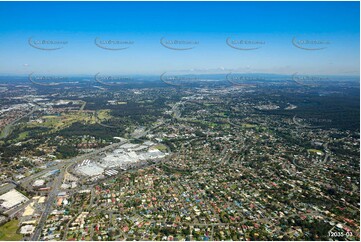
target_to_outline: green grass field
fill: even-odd
[[[153,147],[159,150],[164,152],[167,151],[167,147],[162,144],[160,144]]]
[[[29,133],[30,132],[26,131],[21,133],[18,135],[17,141],[20,141],[27,138],[29,134]]]
[[[93,124],[103,121],[108,120],[112,117],[110,114],[110,110],[105,109],[103,110],[98,110],[95,115],[89,113],[83,112],[74,112],[64,113],[60,115],[47,115],[40,117],[43,121],[42,123],[38,123],[34,122],[26,125],[30,128],[39,127],[45,127],[49,128],[53,131],[61,130],[70,126],[74,123],[79,122],[84,122],[89,124]],[[19,139],[24,139],[28,135],[24,132],[25,133],[19,134]]]
[[[243,126],[241,127],[248,128],[253,128],[258,127],[256,125],[252,124],[245,123],[241,125]]]
[[[324,152],[320,150],[314,149],[308,149],[307,151],[310,153],[315,154],[320,153],[320,155],[324,155]]]
[[[22,235],[17,233],[16,232],[18,228],[18,220],[12,220],[8,222],[1,226],[0,227],[0,241],[19,241],[22,239]]]

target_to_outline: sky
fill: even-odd
[[[360,24],[359,2],[0,2],[0,75],[26,75],[30,73],[73,75],[92,75],[96,73],[158,75],[165,72],[194,73],[217,73],[232,72],[289,74],[298,73],[320,75],[359,75],[360,57]],[[43,44],[43,40],[54,42],[50,44]]]

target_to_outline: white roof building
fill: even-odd
[[[21,234],[28,235],[33,233],[35,229],[35,226],[33,225],[25,225],[21,227],[20,232]]]
[[[40,187],[44,185],[45,184],[45,180],[40,179],[38,180],[37,180],[33,183],[33,187]]]
[[[21,193],[14,189],[13,189],[8,192],[0,196],[0,206],[6,209],[10,209],[16,206],[29,200],[28,198]]]
[[[104,169],[96,164],[95,163],[91,163],[89,164],[84,166],[78,167],[77,168],[78,171],[83,174],[87,176],[94,176],[102,174],[104,171]]]

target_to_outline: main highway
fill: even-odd
[[[51,191],[48,195],[48,198],[45,204],[45,208],[42,213],[37,227],[32,237],[32,240],[35,241],[39,240],[42,231],[45,224],[47,218],[51,211],[52,205],[55,203],[57,195],[60,191],[61,184],[63,183],[64,176],[66,173],[68,168],[73,165],[85,159],[93,157],[97,155],[102,152],[108,151],[128,142],[127,140],[122,142],[112,144],[97,150],[76,157],[62,162],[56,165],[46,169],[38,173],[23,179],[19,182],[25,184],[50,171],[55,169],[59,169],[60,173],[54,179]]]

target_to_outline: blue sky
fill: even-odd
[[[359,73],[359,41],[360,29],[359,2],[170,2],[0,2],[0,74],[22,74],[37,73],[70,75],[103,73],[116,74],[153,74],[157,75],[166,71],[193,73],[255,72],[286,74],[296,73],[354,75]],[[94,42],[97,37],[102,40],[120,40],[133,42],[127,49],[114,51],[97,47]],[[175,40],[198,41],[191,50],[174,50],[166,48],[159,43],[162,36],[167,40]],[[51,51],[37,49],[28,44],[29,39],[34,40],[46,40],[67,41],[60,49]],[[254,50],[241,50],[232,48],[225,43],[227,38],[233,40],[256,41],[264,44],[243,45],[240,47],[258,47]],[[300,41],[320,41],[322,44],[301,45],[299,49],[292,42],[293,38]],[[325,47],[321,50],[306,50],[302,47],[312,48]]]

